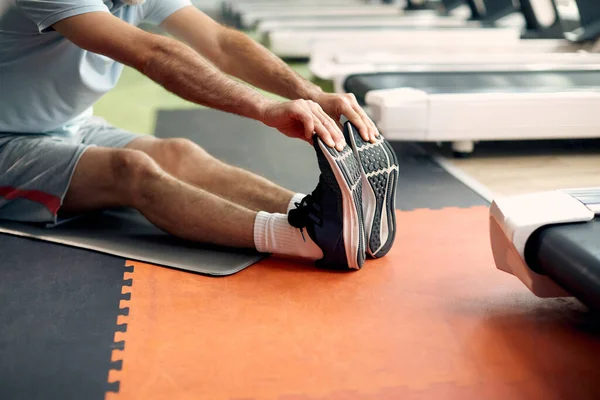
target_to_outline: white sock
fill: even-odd
[[[297,193],[295,194],[294,194],[289,203],[287,209],[288,214],[289,212],[289,211],[296,208],[296,204],[294,203],[300,203],[305,196],[306,198],[306,195],[301,193]]]
[[[270,253],[279,255],[292,256],[313,260],[317,260],[323,258],[323,252],[310,237],[305,228],[303,233],[297,228],[290,225],[286,214],[270,213],[260,211],[256,216],[254,228],[254,240],[256,249],[262,253]]]

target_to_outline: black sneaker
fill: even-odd
[[[320,247],[324,254],[323,258],[316,262],[317,267],[332,269],[360,269],[365,262],[365,233],[362,215],[362,181],[358,161],[348,144],[341,152],[324,144],[319,138],[315,135],[314,144],[321,173],[317,187],[312,193],[304,198],[288,215],[288,220],[291,225],[306,231],[315,243]]]
[[[396,189],[399,170],[397,157],[389,142],[380,134],[375,143],[366,142],[361,137],[356,127],[347,121],[344,126],[344,136],[359,161],[361,173],[363,180],[363,212],[367,241],[366,251],[368,255],[374,258],[382,257],[388,253],[394,242],[396,233]]]

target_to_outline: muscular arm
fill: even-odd
[[[329,146],[343,148],[343,135],[334,122],[316,103],[303,100],[296,100],[289,102],[281,102],[266,98],[257,91],[231,78],[214,66],[186,44],[170,38],[145,32],[105,12],[91,12],[62,20],[53,26],[55,30],[83,49],[105,56],[136,69],[167,89],[182,98],[198,104],[258,120],[291,137],[302,138],[310,142],[315,132]]]
[[[349,119],[359,130],[364,140],[374,141],[378,133],[374,124],[360,106],[353,95],[349,94],[342,95],[325,93],[320,88],[300,76],[278,57],[242,33],[222,26],[194,7],[186,7],[174,13],[163,22],[162,27],[177,38],[187,43],[198,52],[206,57],[221,70],[254,86],[289,99],[304,99],[316,102],[338,124],[342,115]]]
[[[54,29],[80,47],[95,53],[101,54],[136,69],[178,96],[194,103],[259,120],[266,107],[274,103],[255,90],[228,77],[204,59],[195,51],[179,41],[159,35],[149,33],[130,25],[107,13],[95,12],[80,15],[63,20],[54,25]]]
[[[322,89],[300,76],[279,58],[243,33],[220,25],[199,10],[194,7],[187,7],[175,13],[164,21],[162,25],[168,32],[179,39],[188,43],[197,51],[204,55],[220,69],[226,73],[236,77],[257,87],[288,99],[306,99],[315,100],[322,93]]]

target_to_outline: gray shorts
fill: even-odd
[[[93,117],[75,131],[68,134],[22,134],[0,133],[0,219],[33,223],[56,224],[61,206],[68,189],[72,175],[80,158],[87,148],[93,146],[115,148],[121,148],[142,135],[121,130],[110,125],[102,119]]]

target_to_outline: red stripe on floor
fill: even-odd
[[[41,204],[50,210],[52,214],[56,215],[60,206],[61,201],[59,197],[37,190],[23,190],[8,186],[0,186],[0,197],[3,197],[8,200],[14,200],[20,198],[29,200]]]

